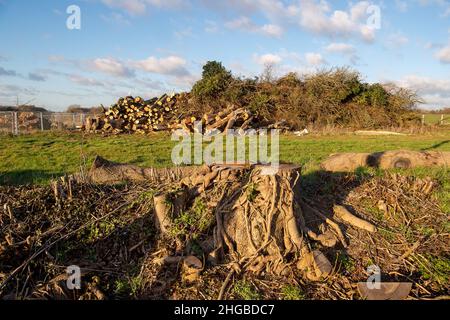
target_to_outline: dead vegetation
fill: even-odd
[[[144,134],[155,131],[169,131],[179,129],[189,132],[199,130],[193,126],[197,120],[203,124],[204,131],[217,130],[225,131],[230,129],[243,130],[250,128],[277,128],[285,130],[302,130],[307,127],[316,130],[329,127],[360,129],[399,128],[403,130],[420,125],[421,119],[413,110],[420,101],[415,93],[403,88],[399,88],[392,84],[365,83],[358,72],[345,68],[337,68],[304,75],[290,73],[277,78],[270,69],[260,77],[250,78],[237,78],[218,61],[209,61],[204,65],[201,79],[195,83],[191,91],[179,94],[165,95],[147,100],[140,97],[127,97],[121,98],[101,115],[87,119],[85,131],[117,134],[124,133],[135,133]]]
[[[413,282],[410,298],[434,298],[449,295],[449,226],[448,217],[433,194],[441,188],[438,181],[387,173],[383,176],[319,173],[301,176],[299,167],[283,165],[277,173],[267,171],[267,167],[242,165],[188,168],[175,171],[156,171],[97,160],[86,180],[65,178],[48,187],[0,187],[0,296],[4,299],[113,299],[117,298],[152,299],[359,299],[356,283],[368,279],[367,267],[374,264],[380,266],[384,280]],[[65,267],[78,264],[83,272],[82,290],[67,291]],[[93,184],[98,178],[104,184]]]

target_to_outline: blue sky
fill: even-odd
[[[450,0],[386,0],[382,1],[310,0],[88,0],[81,1],[48,0],[0,0],[0,105],[11,104],[29,102],[58,112],[73,104],[88,106],[112,104],[119,96],[130,94],[149,97],[166,92],[186,90],[200,77],[202,65],[208,60],[220,60],[237,75],[255,76],[261,73],[265,65],[272,64],[278,75],[291,71],[306,73],[319,69],[340,66],[349,66],[359,71],[368,82],[391,82],[416,90],[425,99],[427,108],[450,106]],[[73,4],[81,9],[81,30],[69,30],[65,24],[70,15],[66,11]],[[369,22],[380,21],[380,29]],[[379,20],[374,9],[380,8]]]

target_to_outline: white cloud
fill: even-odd
[[[282,58],[280,55],[268,53],[269,54],[259,55],[254,54],[253,58],[256,63],[260,65],[277,64],[281,63],[282,62]]]
[[[259,26],[253,23],[247,16],[242,16],[238,18],[225,23],[225,27],[231,29],[235,29],[242,30],[248,32],[255,33],[259,33],[267,36],[276,37],[280,37],[283,33],[283,28],[278,25],[272,24],[266,24],[262,26]]]
[[[101,82],[95,79],[85,77],[77,75],[72,75],[68,77],[70,81],[71,81],[77,84],[85,86],[103,86],[105,85]]]
[[[436,58],[442,63],[446,64],[450,64],[450,43],[448,46],[444,47],[436,53]]]
[[[175,77],[168,79],[167,83],[173,87],[182,88],[180,89],[186,90],[190,90],[194,84],[194,83],[200,79],[200,75],[185,74],[187,75],[179,75]]]
[[[104,4],[112,8],[122,9],[132,15],[142,15],[146,13],[149,7],[163,8],[168,9],[178,9],[187,6],[187,1],[179,0],[101,0]]]
[[[123,26],[127,26],[131,24],[129,20],[125,18],[122,14],[114,12],[111,12],[109,15],[105,15],[103,14],[100,16],[102,20],[106,21],[107,22],[112,23]]]
[[[409,43],[409,38],[404,35],[401,33],[393,33],[395,34],[391,34],[387,39],[386,44],[389,48],[393,48],[396,49],[401,47]]]
[[[325,48],[327,52],[336,53],[347,54],[351,54],[355,53],[356,50],[355,47],[349,44],[343,43],[331,43]]]
[[[141,69],[148,72],[161,74],[165,75],[182,76],[186,76],[190,74],[186,67],[186,60],[178,56],[170,56],[163,58],[157,58],[152,56],[147,59],[130,63],[136,68]]]
[[[283,35],[283,30],[280,26],[272,24],[266,24],[261,27],[260,31],[264,34],[275,37],[281,37],[282,33]]]
[[[440,49],[444,47],[444,45],[440,43],[429,42],[424,45],[425,50],[426,49]]]
[[[397,8],[400,12],[406,12],[408,9],[408,3],[406,1],[402,0],[395,0],[395,4]]]
[[[197,0],[200,4],[224,17],[237,17],[226,22],[225,27],[242,30],[274,37],[280,37],[287,25],[296,25],[314,33],[325,36],[347,38],[356,36],[368,42],[372,42],[375,38],[375,29],[368,26],[367,21],[370,15],[368,9],[372,3],[368,1],[358,1],[350,4],[347,10],[332,10],[331,1],[323,0],[299,0],[286,2],[281,0],[229,0],[225,1],[209,0]],[[141,15],[147,12],[149,7],[160,8],[179,9],[189,5],[190,1],[176,0],[101,0],[108,6],[122,9],[133,15]],[[258,24],[247,17],[261,15],[267,22]],[[215,26],[209,26],[208,30],[216,31]]]
[[[123,64],[123,63],[116,59],[112,58],[98,58],[87,62],[86,64],[89,69],[116,76],[125,77],[130,77],[134,76],[134,72]]]
[[[103,3],[110,7],[122,9],[133,15],[140,15],[145,14],[146,10],[146,5],[144,1],[138,0],[102,0]]]
[[[446,0],[418,0],[419,4],[420,4],[423,6],[431,6],[429,5],[439,6],[442,13],[441,16],[445,18],[449,16],[450,16],[450,1]]]
[[[332,43],[325,47],[325,50],[329,53],[340,54],[348,58],[351,64],[356,65],[357,65],[360,58],[357,54],[357,52],[356,48],[352,45],[344,43]]]
[[[205,25],[204,31],[208,33],[216,33],[218,31],[218,27],[216,22],[211,20],[206,20],[205,23],[206,27]]]
[[[175,31],[174,32],[174,36],[179,39],[188,38],[194,37],[194,34],[191,27],[190,27]]]
[[[400,86],[416,91],[425,101],[425,103],[430,107],[434,107],[438,108],[450,106],[450,80],[446,79],[438,79],[413,75],[409,75],[400,80],[394,83]]]
[[[375,38],[375,29],[371,28],[367,25],[367,20],[368,16],[367,11],[371,4],[367,1],[361,1],[351,6],[348,12],[340,10],[332,11],[327,1],[305,0],[301,0],[300,21],[300,25],[304,28],[314,33],[330,37],[342,37],[347,38],[356,35],[368,42],[372,42]]]
[[[309,65],[314,66],[318,66],[326,63],[326,62],[320,53],[306,53],[305,56],[306,61]]]

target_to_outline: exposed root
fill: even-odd
[[[372,224],[366,221],[355,216],[347,210],[344,206],[336,205],[333,208],[334,214],[345,222],[353,226],[367,231],[373,233],[377,232],[377,228]]]

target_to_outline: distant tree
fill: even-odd
[[[215,61],[208,61],[203,67],[202,78],[210,78],[214,77],[218,75],[227,75],[231,76],[231,72],[227,70],[226,69],[222,64],[221,62]]]
[[[262,82],[271,83],[275,81],[276,68],[274,63],[266,63],[264,66],[264,68],[260,78]]]
[[[85,107],[80,106],[82,105],[75,104],[74,105],[70,105],[66,110],[67,113],[86,113],[95,114],[99,114],[104,110],[100,107],[89,107],[91,108]]]
[[[201,100],[216,99],[222,97],[229,86],[233,79],[231,72],[224,67],[221,62],[213,61],[208,61],[203,67],[202,78],[193,85],[192,91],[193,95]]]
[[[48,112],[48,110],[42,107],[37,107],[34,105],[21,105],[16,109],[20,112]]]

